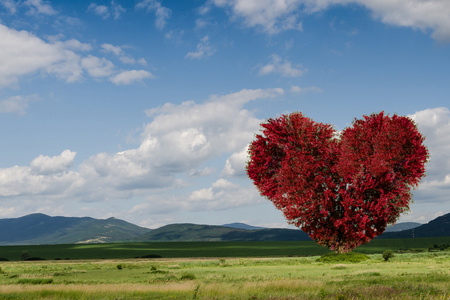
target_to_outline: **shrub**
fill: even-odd
[[[384,251],[382,255],[383,259],[387,262],[390,258],[394,257],[394,254],[392,250],[387,250],[385,251]]]
[[[25,260],[28,261],[36,261],[45,260],[45,258],[37,257],[29,257]]]
[[[351,253],[342,253],[330,252],[330,253],[323,255],[315,261],[320,262],[332,263],[339,262],[345,262],[356,263],[364,261],[370,259],[367,255],[359,253],[349,252]]]
[[[30,255],[29,251],[25,251],[27,250],[23,251],[22,251],[20,255],[22,261],[23,259],[24,261],[28,259],[29,257],[30,259]]]
[[[150,254],[146,255],[140,257],[142,258],[163,258],[159,255],[155,254]]]
[[[36,285],[45,284],[49,284],[53,283],[53,279],[51,278],[25,278],[23,279],[19,279],[18,282],[20,284],[31,284]]]
[[[0,261],[9,261],[9,259],[8,258],[4,258],[0,257]]]
[[[123,270],[121,269],[125,268],[125,265],[121,264],[119,264],[116,266],[118,270]]]
[[[182,274],[182,275],[180,279],[183,280],[192,280],[196,279],[196,276],[194,274],[190,273],[186,273]]]
[[[428,249],[429,252],[438,251],[444,251],[449,248],[450,248],[450,245],[448,244],[439,244],[441,245],[435,244],[434,246],[430,246]]]

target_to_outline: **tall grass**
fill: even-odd
[[[335,262],[317,262],[317,257],[247,258],[211,258],[143,259],[67,261],[0,262],[2,273],[0,277],[0,299],[7,299],[250,299],[448,299],[450,295],[450,252],[398,254],[387,262],[378,254],[369,255],[369,259],[359,263]],[[43,279],[49,280],[45,285]]]

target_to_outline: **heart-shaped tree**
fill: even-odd
[[[294,113],[269,120],[262,124],[264,134],[256,136],[249,148],[250,159],[247,164],[247,173],[262,194],[278,207],[290,223],[300,228],[320,244],[340,253],[347,252],[383,233],[387,225],[395,223],[401,213],[408,210],[411,199],[411,189],[417,186],[425,171],[425,164],[429,157],[427,148],[423,144],[424,140],[413,121],[407,117],[394,115],[390,117],[382,112],[354,120],[353,125],[339,133],[334,130],[331,125],[315,122],[299,113]]]

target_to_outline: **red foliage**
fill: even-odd
[[[347,252],[383,233],[387,225],[395,222],[401,213],[408,210],[411,199],[411,189],[417,186],[425,171],[425,164],[429,157],[427,148],[423,144],[424,139],[411,119],[395,115],[391,117],[382,112],[353,121],[353,126],[346,129],[339,134],[329,125],[315,122],[299,113],[285,115],[262,124],[264,134],[256,136],[249,149],[250,159],[247,164],[247,173],[262,194],[270,200],[282,211],[289,222],[299,227],[320,244],[339,252]]]

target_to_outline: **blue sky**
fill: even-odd
[[[112,216],[152,228],[171,223],[187,222],[209,224],[240,222],[261,226],[287,227],[282,214],[267,200],[261,197],[245,175],[246,147],[265,119],[299,110],[316,121],[333,124],[338,131],[350,125],[352,120],[374,112],[407,115],[414,119],[425,136],[431,155],[426,177],[415,192],[411,211],[399,220],[425,222],[450,211],[448,192],[450,188],[450,2],[439,0],[193,0],[80,1],[0,0],[0,138],[1,142],[0,171],[0,218],[10,218],[38,212],[54,215],[107,218]]]

